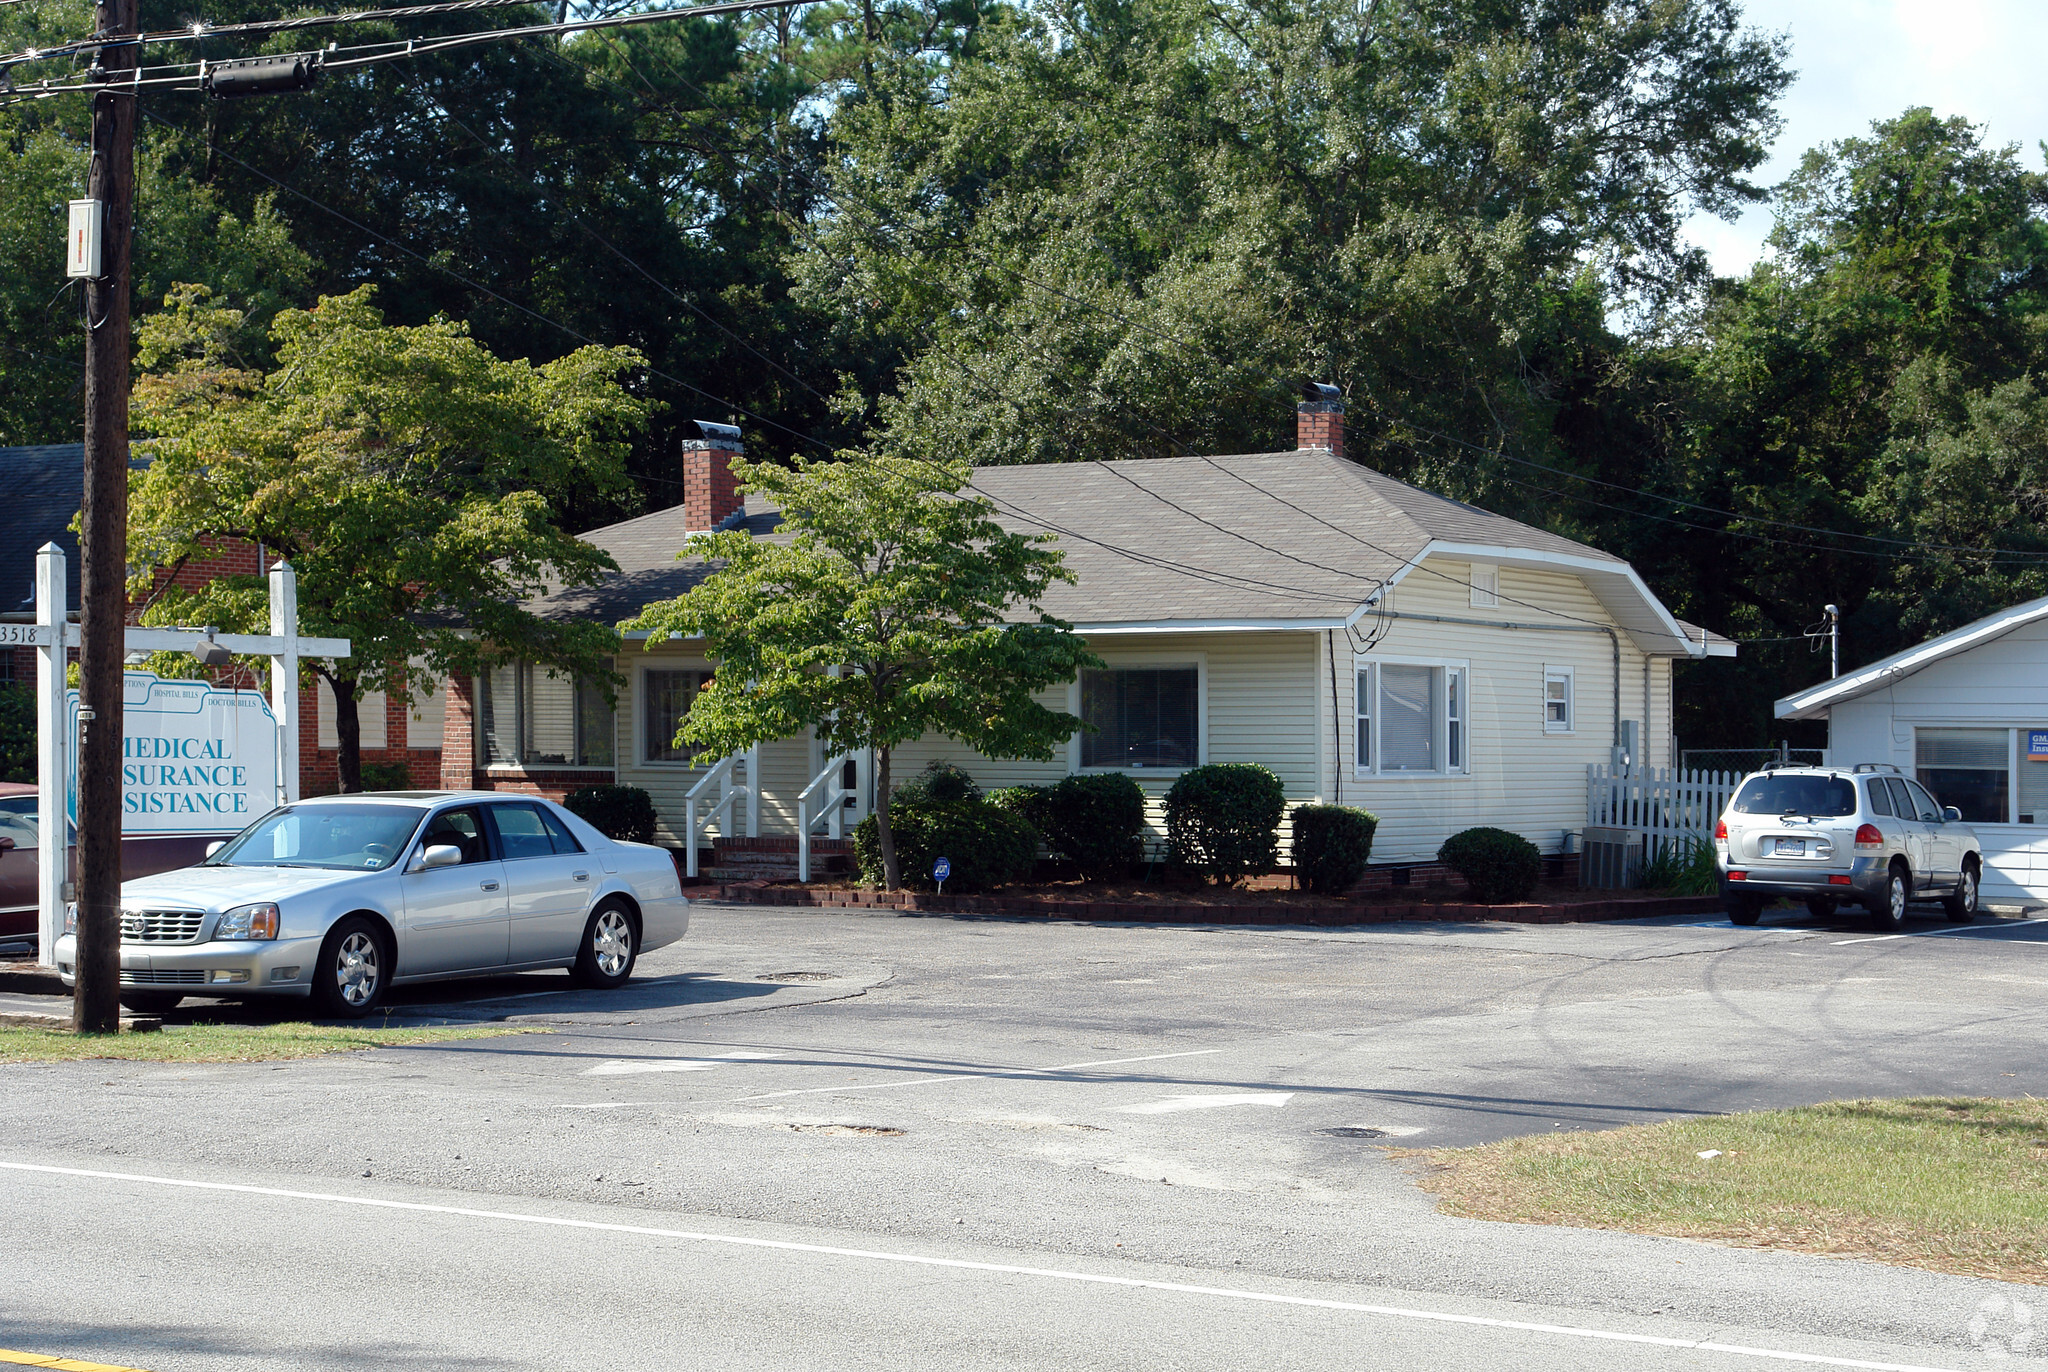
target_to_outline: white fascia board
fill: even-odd
[[[1163,634],[1212,632],[1317,631],[1343,629],[1367,608],[1361,606],[1359,611],[1344,617],[1146,621],[1122,622],[1075,622],[1073,630],[1076,634]]]
[[[1667,637],[1684,646],[1684,655],[1695,658],[1708,656],[1707,644],[1690,639],[1664,604],[1647,587],[1630,563],[1617,559],[1497,545],[1455,543],[1433,540],[1416,556],[1416,561],[1435,555],[1498,563],[1502,565],[1560,569],[1578,574],[1583,581],[1595,577],[1625,581],[1639,603],[1650,611],[1659,628],[1651,637]],[[1640,642],[1639,631],[1620,624],[1616,625],[1636,638],[1646,652],[1652,650]],[[1678,656],[1668,651],[1659,655]]]
[[[2048,616],[2048,596],[2014,606],[1890,656],[1851,673],[1774,702],[1776,718],[1809,719],[1825,716],[1830,706],[1863,696],[1915,673],[1946,658],[1960,654]]]

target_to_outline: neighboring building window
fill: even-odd
[[[1544,674],[1543,697],[1543,725],[1545,732],[1571,732],[1573,728],[1573,673],[1571,667],[1545,667]]]
[[[644,760],[650,762],[691,762],[695,749],[676,743],[676,735],[696,695],[709,684],[713,674],[708,670],[646,670],[642,675]]]
[[[535,767],[611,768],[615,762],[613,711],[600,684],[551,674],[526,661],[500,665],[477,680],[480,745],[487,764]]]
[[[1373,670],[1369,665],[1358,669],[1356,676],[1356,769],[1362,772],[1371,771],[1374,765],[1372,714],[1373,686]]]
[[[2010,753],[2011,731],[2007,729],[1919,728],[1915,737],[1915,777],[1945,805],[1957,807],[1966,821],[1990,823],[2011,822]]]
[[[1499,568],[1491,564],[1472,564],[1470,581],[1471,587],[1470,605],[1475,608],[1495,608],[1499,605],[1498,584]]]
[[[1082,672],[1082,718],[1091,728],[1082,732],[1081,763],[1083,767],[1146,768],[1186,768],[1199,764],[1199,667],[1183,666],[1102,669]]]
[[[1355,764],[1358,771],[1385,774],[1447,774],[1465,771],[1468,742],[1467,672],[1464,666],[1386,662],[1361,665],[1357,671]]]

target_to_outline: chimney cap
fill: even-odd
[[[1337,386],[1327,383],[1309,381],[1304,383],[1302,393],[1304,399],[1311,402],[1334,403],[1342,404],[1341,392]]]
[[[729,447],[737,451],[741,446],[741,431],[737,426],[697,418],[694,422],[707,445],[715,447]]]

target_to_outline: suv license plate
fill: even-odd
[[[1806,851],[1805,839],[1798,839],[1778,838],[1776,842],[1775,852],[1781,856],[1804,856]]]

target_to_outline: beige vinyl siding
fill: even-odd
[[[1523,834],[1547,854],[1559,851],[1564,835],[1584,828],[1587,764],[1608,761],[1613,739],[1615,677],[1611,641],[1603,632],[1551,632],[1437,623],[1396,617],[1388,620],[1366,655],[1374,659],[1449,659],[1469,662],[1467,772],[1461,776],[1356,776],[1348,737],[1343,741],[1336,790],[1343,803],[1368,808],[1380,818],[1372,855],[1375,862],[1428,861],[1448,835],[1476,825],[1492,825]],[[1481,610],[1471,607],[1468,564],[1430,558],[1401,582],[1389,598],[1394,613],[1593,628],[1614,622],[1582,582],[1570,574],[1504,566],[1499,569],[1499,605]],[[1668,665],[1652,659],[1651,702],[1644,701],[1643,653],[1621,632],[1621,717],[1642,722],[1650,758],[1661,760],[1669,730]],[[1544,730],[1543,686],[1546,667],[1570,667],[1573,681],[1573,729],[1567,734]],[[1347,726],[1355,706],[1355,672],[1343,669],[1347,646],[1340,635],[1338,684]],[[1377,628],[1369,615],[1355,636],[1361,640]]]

